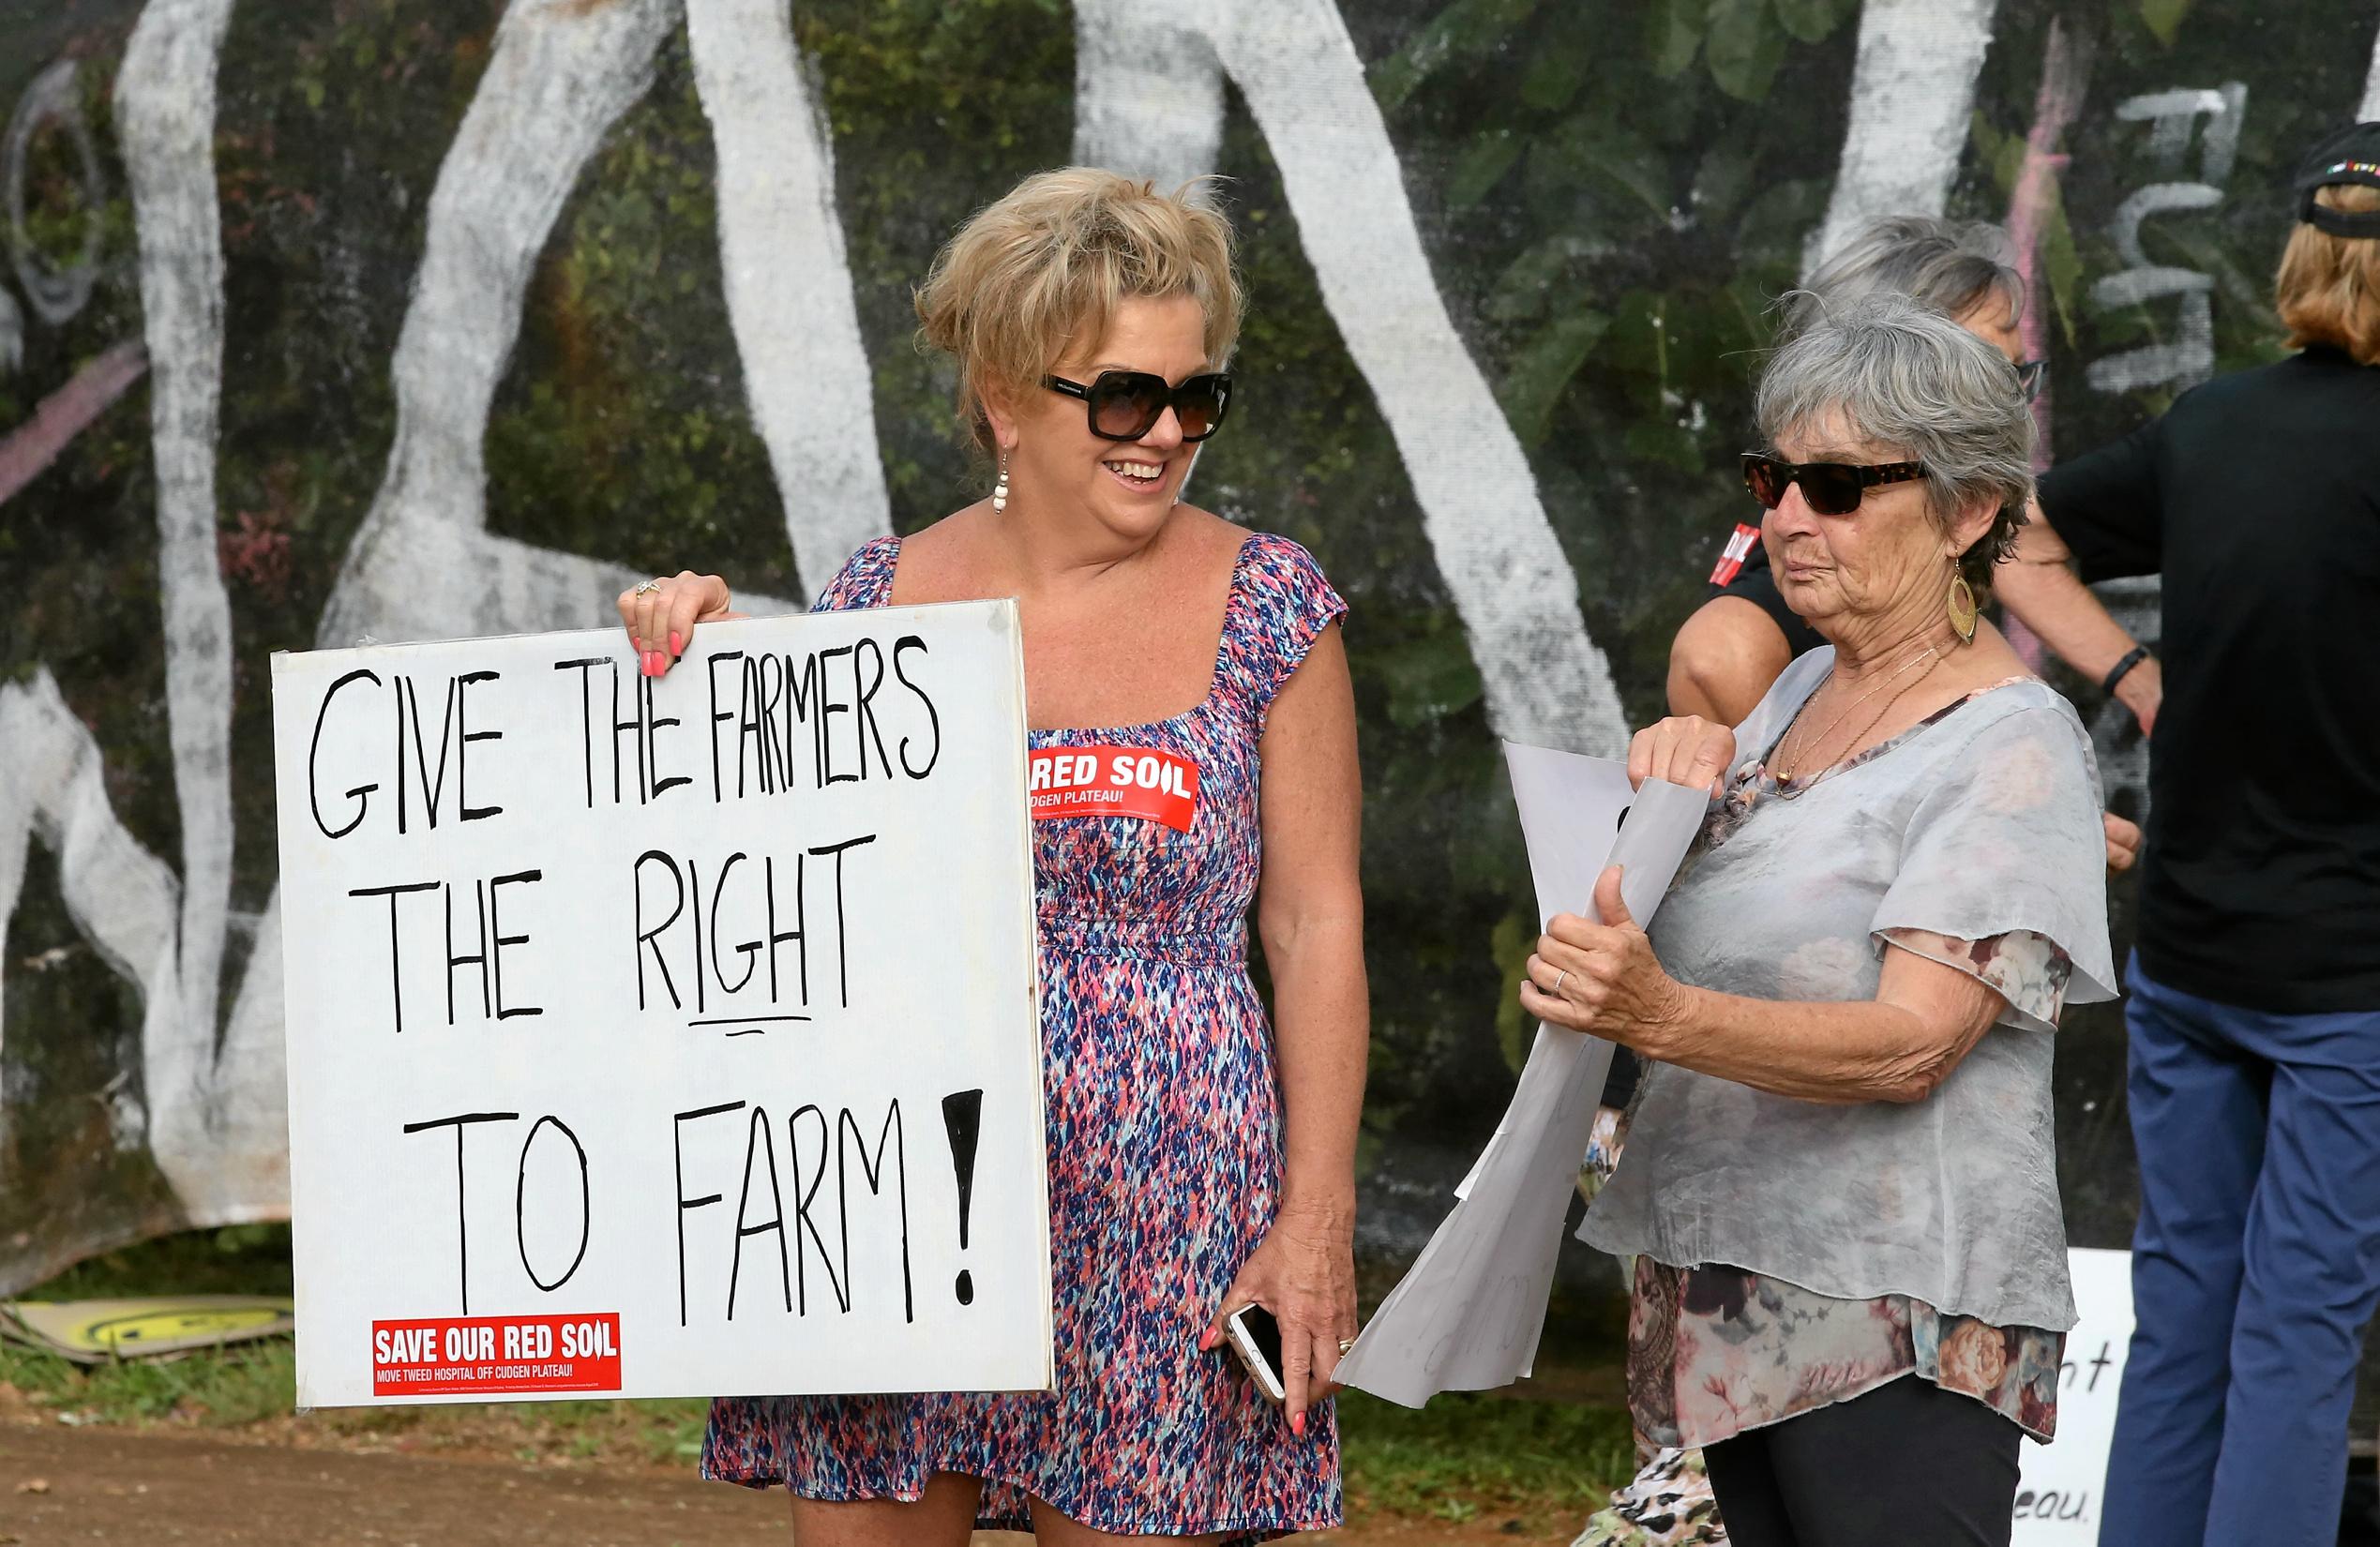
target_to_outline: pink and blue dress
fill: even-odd
[[[1196,810],[1186,833],[1137,817],[1087,816],[1033,821],[1054,1296],[1055,1393],[724,1398],[714,1403],[701,1475],[823,1500],[917,1498],[936,1472],[984,1479],[979,1528],[1030,1530],[1028,1494],[1107,1533],[1261,1539],[1340,1524],[1342,1509],[1336,1425],[1328,1403],[1314,1409],[1303,1438],[1241,1377],[1227,1353],[1199,1351],[1199,1334],[1277,1210],[1284,1156],[1273,1028],[1248,973],[1245,920],[1260,875],[1259,743],[1273,699],[1346,605],[1302,546],[1258,533],[1238,550],[1211,688],[1198,706],[1166,720],[1127,727],[1031,731],[1032,748],[1114,746],[1169,753],[1197,767]],[[860,548],[817,600],[818,610],[881,607],[891,593],[900,541],[885,537]]]

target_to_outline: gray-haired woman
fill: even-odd
[[[1889,216],[1861,228],[1777,308],[1780,340],[1790,338],[1828,312],[1879,297],[1898,297],[1954,321],[2008,356],[2028,398],[2041,383],[2044,361],[2025,359],[2018,326],[2027,298],[2023,276],[2013,264],[2008,236],[1996,226],[1919,216]],[[1745,550],[1740,526],[1712,573],[1709,595],[1680,629],[1671,646],[1665,694],[1671,712],[1739,723],[1793,659],[1823,642],[1784,602],[1765,554],[1756,544]]]
[[[2051,1437],[2064,1329],[2073,1322],[2053,1152],[2050,1048],[2063,1004],[2112,998],[2098,785],[2085,730],[2071,707],[1976,622],[1976,592],[2010,547],[2030,493],[2031,423],[2008,358],[1946,317],[1879,300],[1812,323],[1773,356],[1757,396],[1770,450],[1745,458],[1747,483],[1768,510],[1762,533],[1786,600],[1830,641],[1791,666],[1736,732],[1695,718],[1665,720],[1635,737],[1629,771],[1714,789],[1713,813],[1648,937],[1621,908],[1616,871],[1597,888],[1602,924],[1557,917],[1529,962],[1521,1003],[1544,1020],[1620,1041],[1649,1060],[1624,1159],[1588,1216],[1591,1242],[1639,1258],[1631,1317],[1630,1399],[1639,1429],[1659,1445],[1704,1445],[1722,1515],[1737,1547],[2009,1541],[2022,1432]]]

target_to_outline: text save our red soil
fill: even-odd
[[[618,1314],[607,1313],[578,1315],[518,1315],[372,1322],[371,1355],[374,1396],[455,1396],[529,1392],[596,1392],[621,1389],[621,1337]]]

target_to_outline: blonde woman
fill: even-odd
[[[1199,444],[1226,423],[1242,303],[1228,224],[1195,187],[1170,196],[1107,172],[1075,168],[1033,176],[971,220],[941,251],[917,298],[923,338],[957,363],[962,415],[997,471],[992,494],[907,538],[871,542],[823,590],[820,609],[1014,596],[1021,606],[1033,756],[1110,749],[1166,761],[1191,799],[1148,814],[1035,817],[1035,844],[1055,1305],[1056,1394],[719,1399],[704,1452],[705,1476],[791,1490],[800,1547],[964,1544],[972,1527],[1033,1531],[1042,1541],[1258,1540],[1340,1522],[1336,1431],[1323,1392],[1354,1324],[1352,1164],[1368,1038],[1357,865],[1359,791],[1351,685],[1337,626],[1345,606],[1304,548],[1246,531],[1178,499]],[[620,602],[649,671],[665,670],[700,622],[732,616],[725,582],[687,572]],[[1223,1315],[1251,1302],[1269,1308],[1282,1329],[1286,1404],[1259,1397],[1220,1348]],[[1247,972],[1244,923],[1252,898],[1275,995],[1271,1022]]]
[[[2336,1536],[2358,1355],[2380,1289],[2380,679],[2373,671],[2370,624],[2380,603],[2380,121],[2355,126],[2316,145],[2297,180],[2297,220],[2276,276],[2276,308],[2297,353],[2199,385],[2131,436],[2050,473],[2002,586],[2007,599],[2071,666],[2111,685],[2158,678],[2160,666],[2098,607],[2082,581],[2162,573],[2162,707],[2155,719],[2136,951],[2128,969],[2129,1105],[2142,1175],[2132,1268],[2137,1325],[2124,1375],[2099,1539],[2107,1544],[2331,1540]]]

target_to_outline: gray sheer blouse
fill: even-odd
[[[2023,678],[1979,693],[1823,778],[1777,789],[1764,759],[1834,659],[1830,647],[1797,659],[1739,729],[1736,773],[1649,930],[1659,960],[1679,982],[1742,997],[1805,1001],[1872,1000],[1886,949],[1922,948],[1923,940],[2048,942],[2072,1004],[2113,999],[2099,780],[2086,734],[2072,708],[2042,682]],[[2054,1025],[2011,1007],[1929,1098],[1913,1104],[1822,1104],[1771,1094],[1671,1065],[1648,1064],[1619,1170],[1593,1203],[1581,1236],[1599,1248],[1680,1267],[1727,1263],[1844,1299],[1900,1294],[2000,1327],[2070,1328],[2074,1320],[2056,1173],[2051,1076]],[[1963,953],[1924,953],[1982,977]]]

